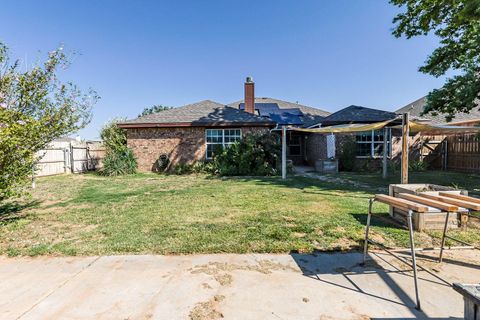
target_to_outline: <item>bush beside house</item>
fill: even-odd
[[[106,151],[105,157],[103,160],[103,167],[99,172],[101,175],[112,176],[131,174],[135,173],[137,169],[137,160],[132,150],[127,147],[127,142],[126,133],[124,129],[118,127],[116,124],[122,120],[116,119],[106,124],[102,129],[100,135],[103,141]]]

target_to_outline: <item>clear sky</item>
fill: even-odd
[[[96,1],[3,0],[0,6],[0,39],[10,47],[12,55],[30,64],[45,57],[45,53],[63,43],[66,49],[79,52],[70,68],[62,73],[62,78],[71,80],[86,89],[92,86],[102,98],[93,108],[93,122],[79,133],[84,138],[96,138],[102,124],[115,117],[133,118],[146,107],[155,104],[178,106],[209,99],[226,104],[243,98],[243,83],[246,76],[253,76],[256,83],[256,95],[276,98],[317,107],[332,112],[353,104],[388,110],[394,110],[424,95],[430,90],[441,85],[443,80],[418,73],[418,68],[437,45],[435,37],[424,37],[408,40],[395,38],[391,35],[392,19],[399,9],[389,4],[387,0],[337,0],[333,1],[307,0],[273,0],[239,1],[218,0],[132,1]]]

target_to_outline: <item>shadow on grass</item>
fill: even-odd
[[[36,200],[37,201],[32,201],[24,203],[20,203],[16,202],[0,204],[0,224],[4,224],[10,222],[12,222],[21,218],[18,214],[22,212],[25,209],[33,207],[38,206],[40,202]]]
[[[406,227],[394,219],[387,215],[385,215],[375,214],[371,221],[370,225],[372,226],[385,227],[392,227],[401,229],[405,229]],[[350,213],[358,222],[364,226],[366,226],[368,214],[366,213]]]
[[[362,190],[355,186],[345,183],[325,181],[313,178],[298,176],[289,177],[284,180],[279,177],[273,176],[275,177],[222,177],[218,179],[228,179],[243,182],[252,182],[258,185],[273,185],[301,190],[307,193],[318,194],[324,194],[341,197],[348,196],[352,197],[351,193],[355,193],[359,195],[354,197],[363,197],[368,198],[368,194],[366,197],[363,193],[371,193],[375,190],[370,189]],[[341,194],[341,192],[345,192],[345,194]],[[334,192],[327,192],[329,191],[336,191]]]

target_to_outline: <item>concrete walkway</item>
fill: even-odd
[[[414,310],[414,294],[412,277],[408,267],[382,252],[371,252],[371,259],[366,268],[357,265],[361,260],[361,253],[326,253],[311,255],[296,254],[288,255],[255,254],[243,255],[224,254],[218,255],[162,256],[136,256],[8,258],[0,256],[0,319],[218,319],[222,318],[231,319],[360,319],[461,318],[463,313],[463,298],[437,277],[453,282],[476,283],[480,277],[480,255],[473,251],[449,251],[443,264],[420,258],[419,264],[431,269],[434,275],[421,270],[420,281],[423,312]]]

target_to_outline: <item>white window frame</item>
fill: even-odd
[[[380,141],[375,141],[374,139],[375,135],[375,131],[380,131],[378,130],[371,130],[370,132],[371,136],[371,140],[369,141],[356,141],[356,144],[370,144],[370,155],[366,156],[362,156],[356,155],[356,158],[372,158],[376,159],[381,158],[384,156],[382,155],[375,155],[375,145],[378,144],[383,144],[386,137],[384,135],[384,139]],[[387,145],[387,157],[391,159],[392,151],[392,139],[391,128],[387,128],[387,140],[388,138]]]
[[[237,141],[231,142],[225,142],[225,131],[228,130],[239,130],[240,134],[239,136],[239,140],[242,139],[242,129],[240,128],[212,128],[210,129],[205,129],[205,158],[206,160],[210,160],[214,159],[212,157],[208,157],[208,145],[221,145],[223,149],[224,148],[228,147],[230,145],[236,142]],[[222,131],[222,141],[213,143],[212,142],[208,142],[208,132],[213,130]]]

